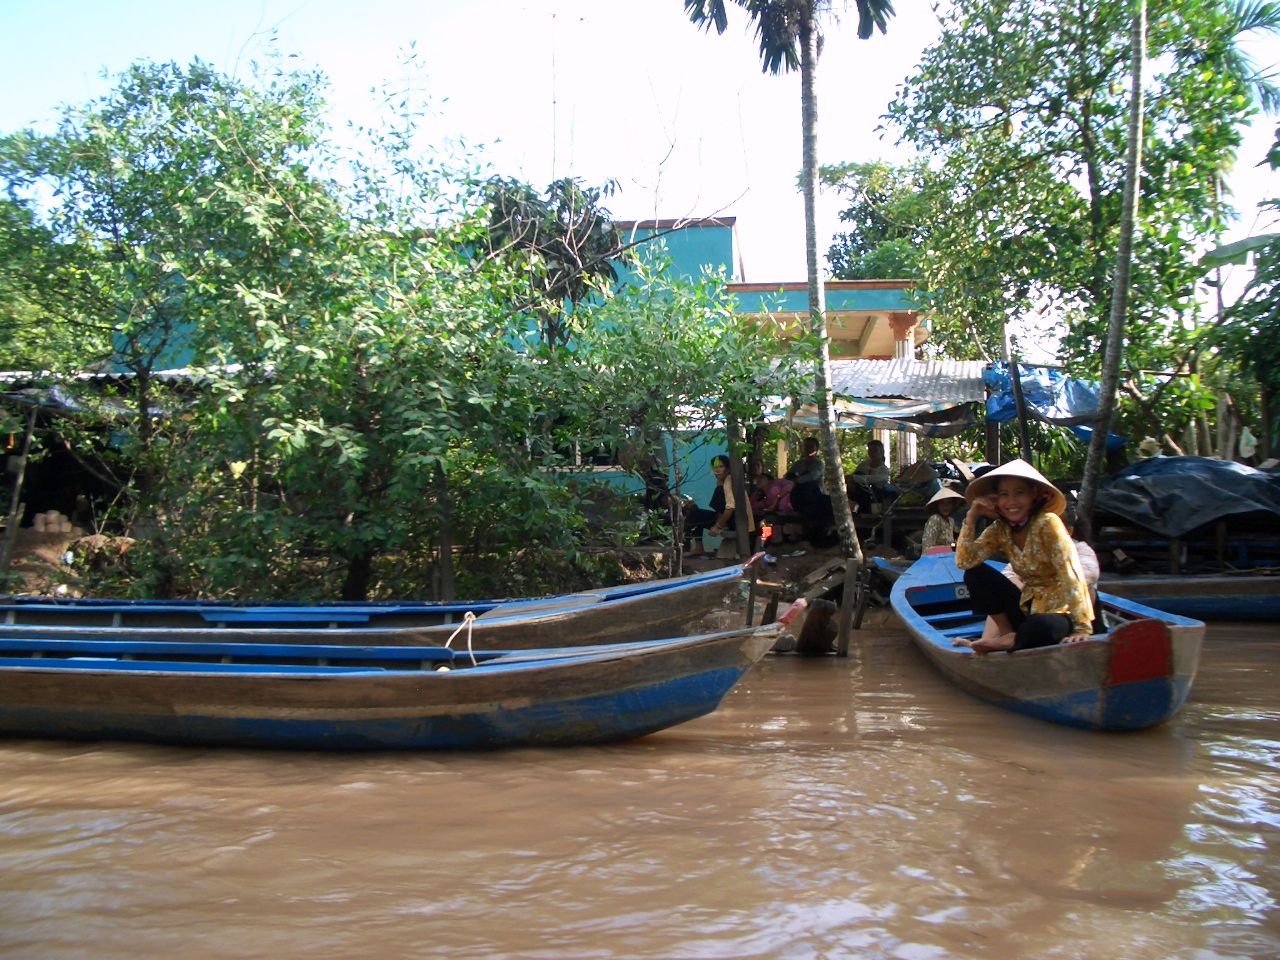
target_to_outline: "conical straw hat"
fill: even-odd
[[[999,479],[1003,477],[1014,477],[1038,484],[1050,494],[1044,509],[1061,516],[1066,508],[1066,496],[1030,464],[1020,459],[1015,459],[988,472],[970,482],[965,492],[965,497],[971,504],[975,498],[994,494]]]
[[[928,500],[924,506],[927,513],[939,503],[946,500],[955,500],[964,501],[965,497],[949,487],[943,487]]]

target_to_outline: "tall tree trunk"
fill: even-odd
[[[1257,462],[1262,463],[1272,456],[1274,445],[1273,438],[1271,404],[1271,392],[1264,386],[1260,386],[1260,416],[1261,424]]]
[[[808,0],[800,30],[803,158],[802,177],[805,221],[810,325],[819,342],[819,356],[815,371],[815,378],[825,471],[824,484],[831,501],[845,556],[856,569],[862,565],[863,557],[846,494],[834,419],[830,363],[830,345],[825,316],[825,290],[818,263],[816,230],[817,136],[816,72],[817,64],[817,42],[816,3]]]
[[[453,556],[455,537],[454,520],[451,497],[447,476],[441,464],[437,462],[434,472],[434,476],[438,515],[439,533],[439,600],[450,601],[456,599],[456,579]]]
[[[824,485],[829,496],[846,561],[843,592],[837,631],[837,650],[843,655],[848,649],[858,583],[864,559],[847,496],[834,419],[830,364],[830,344],[825,317],[825,290],[818,263],[816,230],[817,136],[816,72],[817,54],[816,2],[807,0],[800,32],[803,147],[803,185],[810,322],[820,346],[815,378],[824,461]]]
[[[1019,366],[1006,325],[1003,332],[1005,359],[1008,365],[1015,405],[1016,419],[1020,456],[1024,461],[1030,463],[1032,459],[1031,447],[1025,398],[1022,388]]]
[[[1114,280],[1100,389],[1099,415],[1094,424],[1080,496],[1078,524],[1085,539],[1092,537],[1092,515],[1098,487],[1106,461],[1106,445],[1113,417],[1118,386],[1130,281],[1132,240],[1136,217],[1141,170],[1144,102],[1142,86],[1146,33],[1146,0],[1136,0],[1131,35],[1131,94],[1123,204],[1115,262]]]
[[[743,445],[742,431],[737,416],[726,415],[726,445],[729,458],[730,481],[735,503],[734,521],[735,541],[740,559],[750,556],[752,536],[748,528],[747,518],[750,508],[746,492],[743,462],[741,452]]]

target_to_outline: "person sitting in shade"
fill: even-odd
[[[768,510],[768,498],[770,489],[775,481],[758,458],[753,457],[748,459],[748,469],[745,483],[746,491],[754,515],[761,516]]]
[[[854,471],[848,478],[848,498],[856,505],[858,513],[866,513],[872,510],[873,501],[881,503],[891,499],[898,492],[890,484],[890,471],[886,461],[884,445],[881,441],[872,438],[867,445],[867,458],[857,464]]]
[[[965,502],[965,497],[951,488],[943,487],[924,505],[927,518],[922,536],[921,549],[922,554],[933,547],[943,547],[952,548],[955,544],[958,528],[954,515],[959,505]]]
[[[994,636],[954,640],[956,646],[968,646],[977,654],[1084,641],[1091,636],[1094,613],[1089,590],[1075,546],[1061,520],[1067,498],[1031,465],[1020,459],[1001,465],[973,481],[964,494],[970,505],[956,543],[956,564],[962,569],[974,611],[992,618]],[[1021,589],[985,560],[1003,557],[1022,582]],[[979,516],[993,521],[979,537],[974,533]]]
[[[712,471],[717,483],[711,497],[709,508],[696,508],[689,516],[686,523],[686,535],[696,535],[705,531],[713,536],[721,536],[736,528],[737,507],[732,487],[729,459],[726,455],[715,455],[711,461]],[[744,510],[748,533],[754,533],[756,525],[749,501]],[[698,553],[700,549],[691,549],[690,553]]]
[[[789,494],[792,507],[803,519],[807,538],[815,545],[826,541],[828,532],[835,520],[831,500],[823,488],[824,465],[819,453],[819,443],[816,437],[808,436],[803,441],[803,456],[784,476],[794,484]]]

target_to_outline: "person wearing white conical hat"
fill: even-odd
[[[1093,606],[1075,548],[1060,517],[1066,506],[1065,495],[1030,464],[1018,458],[971,481],[964,495],[971,506],[961,527],[956,548],[956,564],[963,569],[974,611],[988,615],[996,624],[996,636],[954,641],[956,645],[969,646],[976,654],[1084,641],[1092,634]],[[995,558],[1006,559],[1022,582],[1021,590],[984,561]],[[981,516],[994,521],[977,537],[976,521]]]
[[[957,526],[954,514],[957,508],[965,502],[965,497],[951,488],[943,487],[927,501],[924,508],[928,516],[922,535],[921,549],[922,553],[934,547],[944,546],[949,548],[954,546],[957,533]]]

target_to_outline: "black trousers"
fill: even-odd
[[[1013,650],[1055,645],[1071,634],[1073,625],[1069,617],[1062,614],[1028,614],[1021,604],[1021,591],[1002,573],[985,562],[965,571],[964,581],[968,589],[974,612],[987,616],[1005,615],[1016,633]]]

